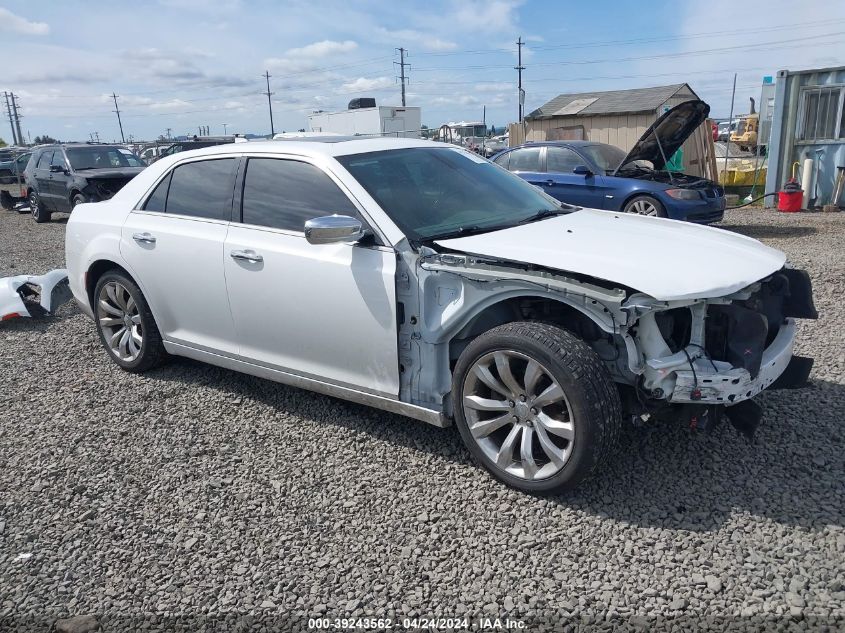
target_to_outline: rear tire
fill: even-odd
[[[50,221],[51,217],[51,212],[46,210],[43,204],[40,200],[40,198],[35,191],[31,191],[28,197],[29,206],[33,217],[36,223],[45,223]]]
[[[626,202],[622,212],[654,217],[668,217],[665,208],[661,202],[651,196],[645,195],[639,195]]]
[[[124,370],[134,373],[139,373],[152,369],[166,360],[167,356],[160,333],[147,303],[140,289],[135,282],[124,273],[117,270],[110,270],[103,274],[97,282],[93,296],[93,310],[100,339],[111,359]]]
[[[552,325],[534,322],[515,322],[496,327],[473,340],[461,354],[453,374],[452,393],[456,424],[464,442],[473,457],[496,478],[515,488],[530,492],[553,493],[570,490],[598,471],[615,450],[622,422],[619,394],[601,360],[587,344],[569,332]]]

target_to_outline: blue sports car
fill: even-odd
[[[589,141],[557,141],[530,143],[503,151],[492,158],[494,162],[538,186],[560,201],[579,206],[641,214],[706,224],[721,221],[725,207],[724,189],[717,184],[706,179],[666,170],[667,157],[672,157],[684,142],[709,114],[709,106],[701,101],[695,100],[680,104],[665,113],[651,126],[628,153],[608,144]]]

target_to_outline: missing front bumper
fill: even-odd
[[[777,336],[764,351],[759,372],[755,379],[747,369],[737,368],[719,372],[701,360],[695,362],[692,369],[676,371],[676,379],[674,389],[669,399],[673,403],[719,404],[728,405],[735,404],[752,398],[765,389],[773,385],[786,370],[791,361],[796,329],[795,319],[786,319],[779,329]]]

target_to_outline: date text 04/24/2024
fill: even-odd
[[[442,630],[446,631],[471,630],[477,631],[494,630],[525,630],[525,623],[519,619],[493,617],[465,618],[428,618],[424,617],[395,619],[389,618],[367,617],[355,618],[312,618],[308,620],[308,629],[313,630],[387,630],[391,629],[410,630]]]

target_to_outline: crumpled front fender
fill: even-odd
[[[32,315],[25,299],[29,300],[30,305],[39,305],[47,313],[52,313],[60,306],[69,300],[72,296],[68,284],[68,274],[66,269],[57,269],[40,276],[28,275],[23,275],[0,278],[0,320],[6,320],[16,317],[31,317]],[[33,304],[33,299],[37,294],[38,298],[37,304]],[[37,292],[31,288],[37,287]]]

